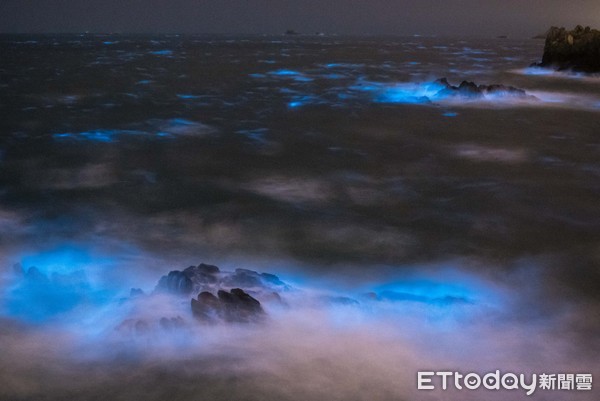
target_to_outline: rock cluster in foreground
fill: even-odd
[[[533,66],[553,68],[559,70],[570,70],[578,72],[591,73],[595,73],[600,72],[600,31],[589,27],[578,26],[570,31],[564,28],[552,27],[547,33],[542,61]]]

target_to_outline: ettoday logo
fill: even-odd
[[[482,375],[475,373],[462,374],[458,372],[444,371],[421,371],[417,373],[417,390],[432,390],[439,389],[446,390],[451,386],[459,390],[476,390],[482,387],[489,390],[523,390],[529,396],[533,394],[538,388],[545,390],[592,390],[592,375],[588,373],[582,374],[548,374],[544,373],[539,375],[535,374],[528,375],[511,373],[501,373],[499,370]]]

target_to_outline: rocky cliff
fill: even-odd
[[[600,72],[600,31],[589,27],[578,26],[573,30],[569,31],[564,28],[552,27],[547,33],[542,61],[536,66],[554,68],[558,70],[570,70],[580,72],[591,73]]]

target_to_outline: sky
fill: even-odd
[[[281,33],[289,29],[302,33],[379,34],[467,35],[474,36],[507,35],[513,37],[526,37],[545,32],[552,25],[572,27],[578,24],[600,27],[600,2],[594,0],[370,0],[111,0],[1,0],[0,5],[0,32],[9,33],[75,32],[126,33]]]

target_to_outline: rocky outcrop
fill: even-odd
[[[191,293],[193,287],[193,283],[191,279],[183,272],[175,270],[170,272],[167,276],[162,276],[156,288],[156,291],[161,292],[165,292],[173,294],[178,294],[183,295]]]
[[[478,98],[489,96],[518,97],[533,97],[527,94],[524,90],[510,86],[498,84],[488,85],[476,85],[474,82],[464,81],[458,86],[451,85],[446,78],[442,78],[435,81],[438,84],[443,86],[444,88],[437,92],[433,99],[440,99],[450,97],[455,97]]]
[[[187,295],[204,291],[215,291],[222,288],[243,288],[266,292],[276,290],[285,290],[290,288],[276,276],[272,274],[262,273],[247,269],[237,269],[233,272],[223,272],[216,266],[202,263],[197,266],[190,266],[182,271],[176,270],[172,271],[167,275],[162,277],[156,287],[155,292],[169,293],[176,295]]]
[[[201,292],[196,299],[191,299],[191,307],[193,315],[200,321],[208,323],[214,323],[219,321],[248,323],[249,322],[261,320],[265,314],[260,302],[241,289],[235,288],[228,292],[223,290],[219,290],[216,296],[209,292]]]
[[[573,30],[569,31],[564,28],[553,27],[547,32],[542,62],[533,66],[553,68],[559,70],[570,70],[578,72],[591,73],[595,73],[600,72],[600,31],[589,27],[578,26]]]

